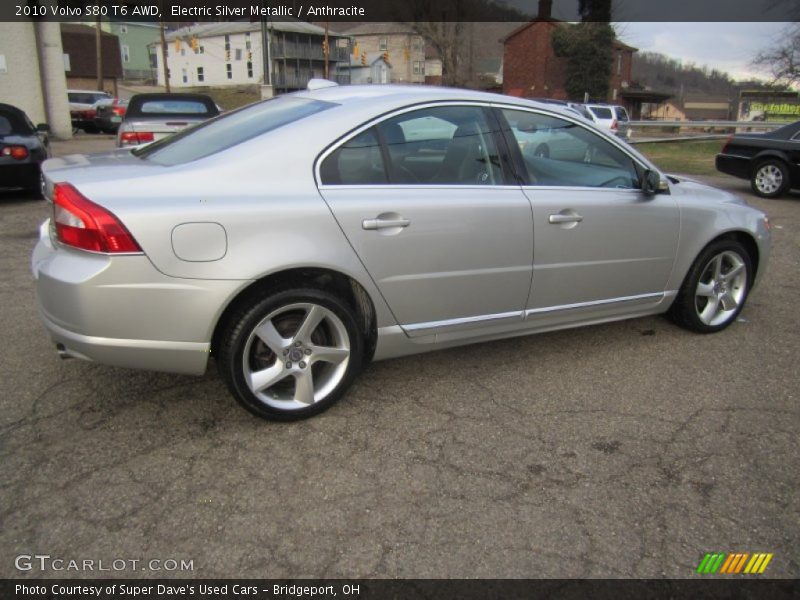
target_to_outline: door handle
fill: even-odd
[[[362,228],[365,230],[375,230],[399,227],[404,228],[410,226],[410,220],[403,218],[394,218],[390,219],[378,218],[372,219],[364,219],[362,222]]]
[[[582,222],[583,218],[580,214],[550,214],[549,217],[549,223],[552,224],[577,223]]]

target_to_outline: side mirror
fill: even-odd
[[[50,133],[51,129],[49,125],[46,123],[39,123],[36,128],[37,131],[43,133]]]
[[[642,177],[641,188],[643,193],[649,195],[653,195],[662,189],[661,182],[661,178],[659,173],[654,170],[646,169]]]

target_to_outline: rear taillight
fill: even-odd
[[[125,107],[116,107],[116,106],[111,109],[113,113],[119,116],[124,116],[126,109]]]
[[[7,146],[3,147],[0,151],[0,155],[5,156],[9,156],[16,160],[23,160],[29,157],[29,153],[28,149],[24,146],[16,145],[11,146]]]
[[[154,134],[151,132],[137,132],[129,131],[121,133],[121,142],[124,144],[129,144],[136,145],[144,143],[148,143],[154,141]]]
[[[89,251],[107,253],[140,253],[141,248],[127,229],[112,213],[87,199],[70,184],[60,183],[54,186],[54,222],[58,239],[62,244]]]
[[[721,153],[725,154],[726,152],[727,154],[728,147],[731,143],[734,137],[732,133],[726,140],[722,148]]]

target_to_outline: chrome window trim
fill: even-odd
[[[453,184],[398,184],[344,184],[340,185],[336,184],[321,185],[317,188],[322,191],[328,190],[371,189],[389,190],[393,189],[414,190],[440,190],[444,188],[451,189],[499,190],[501,189],[518,191],[520,187],[516,185],[510,185],[506,184],[500,185]]]

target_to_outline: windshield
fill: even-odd
[[[333,103],[288,96],[283,96],[248,106],[188,129],[139,149],[132,151],[135,155],[162,165],[169,166],[187,163],[206,157],[227,149],[265,133],[335,106]]]

